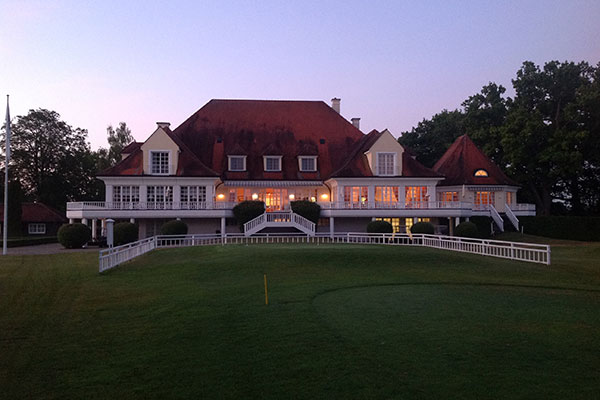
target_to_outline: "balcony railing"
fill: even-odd
[[[230,202],[69,202],[67,205],[67,211],[96,210],[203,210],[226,209],[231,209],[237,204]]]
[[[366,201],[362,202],[352,202],[343,201],[339,202],[323,202],[317,203],[324,209],[472,209],[472,204],[467,202],[449,201],[436,201],[414,202],[370,202]]]

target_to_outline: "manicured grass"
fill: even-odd
[[[52,256],[10,256],[0,259],[0,398],[299,398],[594,398],[600,391],[598,372],[600,361],[600,243],[553,246],[552,267],[421,248],[343,245],[311,246],[300,245],[232,246],[158,250],[100,276],[95,253],[75,253]],[[268,274],[270,305],[264,306],[263,276]]]

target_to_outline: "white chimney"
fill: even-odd
[[[341,99],[337,98],[332,98],[331,101],[331,106],[339,115],[340,113],[340,107]]]
[[[164,128],[162,129],[168,128],[170,127],[170,123],[168,122],[156,122],[156,123],[159,128]]]
[[[360,130],[360,118],[356,117],[351,119],[352,124],[356,129]]]

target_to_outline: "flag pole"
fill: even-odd
[[[6,139],[5,164],[4,198],[3,229],[3,247],[2,254],[5,255],[7,254],[8,220],[8,176],[9,178],[8,169],[10,157],[10,124],[9,101],[9,95],[7,94],[6,126],[5,125]]]

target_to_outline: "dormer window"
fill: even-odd
[[[277,172],[281,171],[281,162],[282,156],[265,156],[263,157],[264,161],[264,171],[267,172]]]
[[[475,171],[474,174],[475,177],[488,177],[488,172],[486,170],[482,169],[479,169]]]
[[[169,170],[169,151],[150,151],[150,168],[151,174],[160,175],[168,175],[170,171]]]
[[[238,156],[230,155],[232,156],[228,156],[229,166],[229,171],[246,171],[246,156]]]
[[[377,155],[377,175],[382,176],[391,176],[396,175],[395,171],[396,161],[396,153],[390,153],[378,152]]]
[[[301,172],[315,172],[317,169],[317,157],[315,156],[300,156],[298,157],[299,161],[299,168]]]

